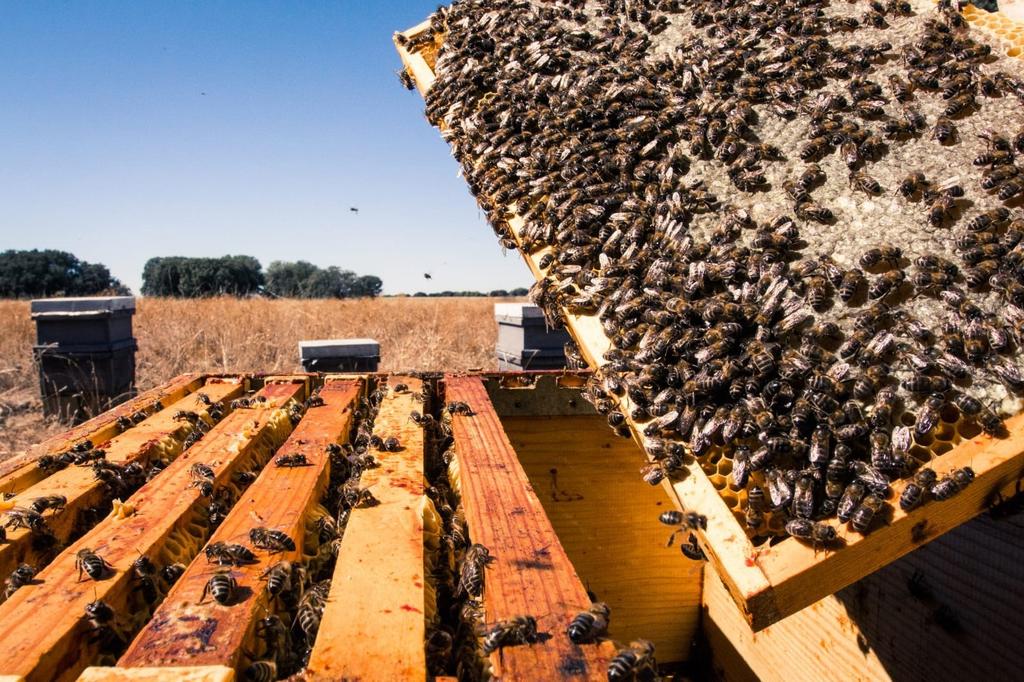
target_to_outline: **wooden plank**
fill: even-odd
[[[413,397],[420,392],[422,381],[413,377],[391,376],[389,384],[404,383],[411,389],[407,394],[390,392],[380,405],[373,431],[382,438],[397,437],[403,448],[396,453],[370,449],[381,466],[363,472],[359,485],[370,489],[380,504],[353,509],[344,532],[328,599],[306,673],[307,680],[401,680],[426,679],[426,665],[424,648],[426,600],[424,566],[423,510],[425,495],[423,430],[408,418],[411,411],[423,408]]]
[[[234,682],[236,678],[234,669],[224,666],[188,666],[190,667],[136,668],[129,668],[93,667],[86,669],[78,679],[78,682],[162,682],[172,679],[176,682]]]
[[[37,576],[34,584],[20,588],[0,609],[0,674],[21,674],[28,680],[72,680],[99,656],[94,645],[87,644],[80,619],[87,603],[100,599],[110,605],[118,615],[119,627],[130,633],[140,629],[147,616],[146,609],[128,608],[134,588],[130,565],[142,554],[159,566],[190,561],[204,543],[206,530],[199,522],[200,491],[191,485],[190,466],[199,461],[213,468],[217,484],[225,485],[240,466],[263,463],[292,430],[285,404],[305,397],[304,382],[267,384],[258,394],[267,399],[253,409],[237,409],[207,434],[205,438],[176,459],[163,473],[149,482],[125,502],[135,511],[125,518],[110,516],[67,549]],[[113,567],[103,580],[79,579],[75,553],[84,548],[92,548]]]
[[[877,526],[865,537],[835,522],[839,535],[846,544],[842,549],[815,557],[813,548],[799,543],[786,541],[759,551],[757,561],[774,585],[774,600],[782,614],[797,612],[808,601],[813,602],[850,584],[961,524],[985,510],[999,488],[1024,476],[1024,460],[1019,456],[1024,450],[1024,413],[1007,421],[1008,438],[998,440],[984,434],[968,440],[933,462],[931,466],[941,474],[956,468],[971,466],[977,473],[975,480],[953,499],[941,502],[930,501],[907,514],[895,504],[890,523]],[[894,484],[894,500],[898,499],[906,483]]]
[[[192,394],[188,394],[129,430],[113,438],[105,446],[107,462],[123,465],[133,462],[144,463],[152,459],[161,457],[172,459],[180,453],[184,440],[193,428],[188,422],[176,421],[172,418],[178,410],[190,410],[206,416],[206,408]],[[67,504],[62,510],[45,512],[44,516],[48,527],[60,544],[66,543],[74,530],[80,515],[86,508],[100,503],[104,498],[103,485],[95,476],[91,467],[70,466],[50,476],[5,502],[4,507],[22,506],[27,507],[38,497],[60,495],[66,498]],[[32,546],[32,533],[25,529],[7,529],[7,542],[0,545],[0,576],[7,576],[22,562],[40,569],[49,559],[48,553],[35,550]],[[203,392],[214,402],[229,401],[242,392],[241,382],[222,381],[203,387]]]
[[[796,539],[788,538],[769,548],[755,546],[698,461],[691,460],[665,487],[679,508],[697,510],[707,517],[707,528],[697,533],[699,544],[755,631],[779,621],[901,556],[915,546],[904,540],[921,534],[916,528],[926,527],[928,539],[970,520],[980,510],[976,502],[992,493],[995,482],[1024,466],[1024,435],[1019,417],[1006,423],[1012,435],[998,446],[995,456],[975,458],[977,447],[964,443],[931,462],[936,471],[946,472],[965,460],[972,460],[977,477],[972,495],[961,495],[939,505],[931,504],[909,516],[896,509],[890,528],[875,530],[866,537],[850,536],[851,546],[830,554],[816,553]],[[603,355],[612,346],[596,316],[579,316],[562,307],[558,312],[589,366],[599,371],[605,362]],[[424,73],[412,54],[399,44],[398,50],[404,62],[418,67],[410,70],[421,92],[426,92],[436,79],[433,72]],[[539,261],[551,248],[529,253],[518,249],[537,281],[545,277]],[[519,244],[525,224],[513,203],[505,211],[513,235]],[[627,417],[632,406],[627,397],[619,399],[620,407],[635,435],[643,429]],[[894,543],[891,538],[903,538],[904,542]],[[899,493],[905,482],[894,486]],[[982,436],[982,444],[992,440]],[[645,438],[636,436],[641,445]]]
[[[811,680],[846,682],[853,680],[888,680],[889,675],[879,659],[870,650],[864,651],[863,637],[856,623],[852,622],[845,606],[833,596],[820,600],[794,615],[759,632],[753,631],[713,567],[709,565],[705,570],[704,587],[704,628],[712,653],[712,664],[718,677],[729,682]]]
[[[167,383],[146,392],[65,432],[58,434],[30,448],[26,453],[0,462],[0,491],[11,493],[19,492],[45,478],[46,474],[35,463],[44,454],[58,454],[66,451],[76,444],[89,439],[98,447],[115,436],[121,431],[116,425],[117,418],[131,415],[140,410],[150,411],[157,402],[165,404],[176,401],[203,385],[204,379],[200,374],[183,374]]]
[[[144,668],[158,666],[205,665],[239,667],[245,646],[255,652],[253,629],[262,614],[272,612],[261,576],[268,567],[280,560],[303,561],[304,553],[317,550],[303,546],[311,511],[322,497],[329,474],[328,444],[346,441],[351,427],[355,402],[362,390],[362,381],[327,382],[319,394],[325,404],[310,409],[274,457],[302,453],[311,464],[303,467],[266,466],[257,479],[245,492],[209,540],[252,546],[247,533],[256,525],[281,530],[296,542],[296,551],[273,554],[253,549],[258,559],[255,563],[234,568],[232,573],[244,598],[228,606],[221,605],[208,597],[202,601],[205,585],[219,567],[201,558],[193,562],[179,579],[150,621],[134,640],[118,663],[119,667]]]
[[[446,400],[467,402],[476,414],[472,416],[454,415],[452,424],[463,506],[472,541],[487,546],[495,560],[487,569],[483,600],[488,623],[526,615],[534,616],[546,640],[535,645],[510,647],[489,656],[495,675],[506,680],[606,679],[608,661],[615,653],[612,642],[576,646],[565,636],[565,629],[574,616],[592,604],[507,437],[479,377],[445,375]]]
[[[615,437],[601,417],[572,416],[568,417],[502,417],[502,424],[567,554],[585,586],[612,609],[609,636],[624,643],[642,638],[655,642],[658,663],[687,661],[701,617],[701,563],[686,559],[677,548],[665,548],[670,529],[658,522],[658,514],[672,507],[661,490],[647,485],[639,477],[622,474],[621,466],[632,461],[638,468],[647,458],[632,442]]]
[[[412,38],[421,34],[429,28],[430,21],[428,20],[408,30],[395,35],[394,41],[403,63],[413,79],[421,95],[425,95],[430,86],[434,82],[433,64],[429,63],[421,51],[411,51],[407,49],[400,43],[398,35],[408,38]]]

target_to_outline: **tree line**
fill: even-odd
[[[225,295],[242,297],[259,295],[283,298],[351,298],[380,296],[383,285],[382,279],[373,275],[361,275],[334,266],[322,268],[306,261],[289,262],[273,261],[265,270],[256,258],[243,255],[228,255],[217,258],[159,257],[148,259],[143,268],[141,294],[148,296],[195,298]],[[0,253],[0,298],[37,298],[59,296],[128,295],[131,291],[111,274],[105,265],[81,261],[71,253],[55,250],[8,250]],[[525,296],[528,290],[522,288],[509,291],[499,289],[489,292],[447,291],[435,293],[415,292],[415,297],[454,296]]]

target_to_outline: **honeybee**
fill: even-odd
[[[894,268],[898,266],[903,254],[901,248],[889,245],[883,245],[883,246],[870,249],[861,256],[859,260],[860,267],[867,269],[873,268],[880,264],[883,264],[890,268]]]
[[[484,654],[488,655],[505,647],[537,643],[539,635],[536,620],[533,616],[526,615],[496,622],[482,633],[483,638],[482,649]]]
[[[877,180],[863,172],[853,172],[850,176],[849,181],[851,186],[869,195],[876,195],[881,193],[882,189]]]
[[[34,578],[37,570],[32,566],[23,562],[8,576],[5,582],[5,586],[4,599],[8,599],[21,587],[30,584]]]
[[[955,140],[958,134],[955,124],[949,119],[947,115],[938,117],[933,130],[932,138],[937,139],[940,143],[944,144]]]
[[[610,617],[610,609],[608,605],[602,602],[595,602],[587,610],[576,615],[567,628],[566,632],[570,640],[576,644],[580,644],[594,641],[606,633]]]
[[[215,601],[222,605],[229,605],[233,600],[237,591],[237,582],[230,569],[219,569],[207,582],[204,586],[199,603],[203,602],[209,593]]]
[[[83,572],[90,578],[94,580],[101,580],[113,568],[109,563],[89,548],[84,548],[76,552],[76,567],[79,573],[78,580],[81,581]]]
[[[657,667],[654,655],[655,647],[651,641],[641,639],[631,642],[629,646],[618,651],[615,657],[610,661],[608,671],[608,682],[617,682],[638,679],[645,675],[655,676]]]
[[[249,530],[249,538],[255,547],[274,553],[278,553],[286,551],[295,551],[296,547],[295,542],[286,534],[282,531],[275,529],[269,529],[262,527],[256,527]]]
[[[474,543],[466,551],[461,569],[456,593],[478,598],[482,596],[484,587],[486,567],[495,560],[487,548],[479,543]]]
[[[927,185],[927,181],[924,174],[919,171],[914,171],[907,175],[900,183],[897,188],[897,191],[906,198],[910,198],[915,193],[924,189]]]
[[[933,469],[923,467],[914,474],[912,482],[908,483],[901,494],[899,501],[901,509],[905,511],[910,511],[920,505],[923,500],[925,492],[931,489],[936,480],[937,476]]]
[[[256,559],[255,555],[245,546],[237,544],[226,543],[221,541],[208,544],[203,550],[208,562],[223,565],[227,564],[235,566],[240,566],[249,563],[254,563]]]
[[[312,464],[308,459],[305,454],[299,453],[291,453],[293,454],[280,455],[273,460],[276,467],[299,467],[308,466]]]
[[[850,525],[858,532],[862,534],[866,534],[874,519],[885,506],[884,500],[874,493],[870,493],[863,499],[850,518]]]

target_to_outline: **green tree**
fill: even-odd
[[[106,293],[131,293],[120,281],[110,275],[109,269],[103,265],[81,261],[71,253],[55,250],[9,250],[0,253],[0,296],[9,297],[84,296]]]

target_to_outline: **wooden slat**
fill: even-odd
[[[205,539],[202,528],[197,526],[200,491],[190,485],[189,469],[194,462],[203,462],[214,470],[218,484],[224,484],[240,464],[272,452],[291,432],[291,423],[283,406],[293,399],[304,399],[305,382],[268,384],[259,393],[268,399],[257,408],[236,410],[161,473],[126,501],[136,512],[124,519],[109,517],[71,546],[36,576],[36,583],[19,589],[0,609],[0,674],[20,674],[28,680],[72,680],[97,657],[97,652],[85,642],[80,619],[87,603],[100,598],[116,610],[123,625],[134,631],[142,614],[125,610],[132,587],[131,565],[142,553],[158,565],[191,560]],[[81,548],[92,548],[114,568],[104,580],[78,579],[75,556]]]
[[[227,666],[235,668],[239,665],[244,645],[251,644],[255,622],[269,609],[261,576],[268,567],[280,560],[301,561],[305,550],[303,543],[310,511],[322,497],[329,473],[328,444],[346,441],[351,426],[355,401],[361,392],[362,381],[338,381],[326,384],[320,392],[324,405],[310,409],[275,456],[302,453],[311,462],[309,466],[291,468],[268,465],[241,497],[232,511],[212,535],[209,542],[221,541],[252,546],[247,533],[256,525],[282,530],[295,541],[296,551],[276,554],[255,550],[258,562],[233,569],[232,573],[245,599],[225,607],[209,598],[200,603],[205,584],[219,567],[200,557],[189,566],[148,623],[119,661],[118,667],[139,668],[188,665]]]
[[[78,682],[163,682],[170,680],[177,682],[234,682],[236,678],[234,669],[226,666],[191,666],[187,667],[157,668],[129,668],[94,667],[86,669],[78,679]]]
[[[420,52],[412,52],[401,46],[396,38],[395,43],[403,63],[412,76],[421,95],[425,95],[434,79],[434,75],[432,67]],[[411,38],[420,34],[427,30],[430,24],[429,19],[416,26],[399,34],[407,38]]]
[[[844,605],[832,595],[759,632],[754,633],[712,566],[708,566],[705,571],[704,588],[705,612],[704,629],[713,654],[711,663],[719,678],[732,682],[811,680],[846,682],[853,680],[888,680],[889,676],[879,659],[866,646],[857,624],[851,621]]]
[[[140,410],[149,410],[158,401],[166,405],[203,386],[203,377],[198,374],[184,374],[159,387],[150,390],[65,432],[56,435],[30,448],[26,453],[0,462],[0,491],[9,493],[21,491],[46,477],[45,473],[36,466],[36,462],[41,455],[62,453],[81,441],[90,440],[98,447],[118,434],[117,419],[122,416],[129,416]]]
[[[1024,448],[1024,413],[1007,421],[1009,438],[997,439],[982,435],[964,442],[931,464],[939,474],[968,465],[977,472],[977,478],[953,499],[941,502],[930,501],[907,514],[895,504],[890,523],[877,526],[866,537],[839,526],[839,534],[846,546],[834,552],[814,554],[814,549],[803,544],[787,541],[760,551],[756,559],[773,585],[775,603],[783,614],[796,612],[806,604],[831,594],[954,528],[985,510],[998,489],[1024,476],[1024,460],[1020,456]],[[898,499],[906,483],[894,485],[894,500]]]
[[[484,593],[484,605],[488,623],[525,615],[535,616],[539,631],[549,636],[545,641],[529,646],[512,646],[490,656],[495,675],[505,680],[606,679],[608,662],[615,652],[611,642],[578,646],[566,638],[565,629],[575,615],[588,608],[591,602],[524,471],[495,412],[480,377],[449,376],[445,378],[446,400],[468,402],[476,416],[455,416],[452,421],[455,451],[457,456],[462,500],[472,541],[487,546],[495,560],[487,569]]]
[[[612,609],[610,636],[622,643],[642,638],[655,642],[658,663],[687,661],[701,617],[701,563],[684,558],[677,547],[664,547],[671,529],[658,522],[658,515],[671,507],[663,492],[644,483],[639,477],[622,473],[622,467],[632,462],[638,469],[646,457],[631,441],[615,437],[600,416],[567,417],[502,417],[502,424],[568,556],[585,586]],[[552,469],[556,469],[557,495],[552,491]],[[529,403],[531,396],[524,395],[519,400]]]
[[[751,544],[743,527],[708,478],[699,462],[692,459],[674,479],[663,484],[678,508],[695,509],[708,518],[707,528],[696,534],[703,550],[751,625],[758,631],[796,612],[901,556],[916,545],[906,541],[921,534],[914,529],[924,521],[929,539],[971,519],[979,512],[978,500],[990,496],[1003,478],[1024,466],[1024,437],[1019,416],[1006,424],[1012,435],[994,448],[992,457],[976,457],[979,444],[983,448],[992,442],[987,436],[965,443],[931,462],[936,471],[944,472],[971,458],[977,477],[972,494],[956,497],[940,505],[930,504],[908,516],[896,509],[890,528],[852,539],[851,546],[831,554],[816,553],[795,539],[787,538],[765,552]],[[612,346],[596,316],[578,316],[561,307],[559,313],[589,366],[598,369],[605,364],[604,353]],[[427,61],[395,43],[423,94],[430,88],[436,78]],[[551,248],[547,248],[532,253],[520,252],[536,280],[545,276],[538,262]],[[518,242],[525,225],[514,204],[507,207],[508,224]],[[619,405],[636,435],[642,429],[629,418],[631,402],[624,396]],[[895,486],[898,493],[904,483]]]
[[[132,462],[145,462],[153,458],[162,457],[172,459],[180,453],[183,442],[193,427],[187,422],[175,421],[172,416],[179,410],[190,410],[205,416],[207,410],[193,395],[189,394],[125,432],[112,438],[104,447],[107,453],[106,460],[122,466]],[[5,506],[29,506],[34,498],[52,495],[63,495],[67,500],[66,508],[57,512],[49,511],[44,514],[47,525],[61,544],[67,542],[75,526],[78,515],[86,508],[99,503],[103,498],[103,484],[96,479],[91,467],[70,466],[50,476],[5,502]],[[32,549],[32,535],[27,529],[8,529],[6,543],[0,545],[0,576],[9,575],[20,563],[27,563],[37,568],[41,567],[44,555]],[[220,381],[203,387],[203,392],[214,402],[229,401],[242,392],[241,382]]]
[[[410,412],[423,406],[412,397],[420,392],[421,382],[413,377],[392,376],[389,383],[407,383],[411,392],[401,394],[389,393],[380,406],[373,431],[383,438],[398,437],[404,449],[394,453],[371,450],[381,466],[362,472],[361,487],[369,488],[380,504],[352,510],[344,533],[326,607],[305,677],[312,680],[424,680],[427,674],[424,649],[426,598],[425,592],[423,524],[421,506],[424,500],[424,443],[422,430],[409,419]]]

